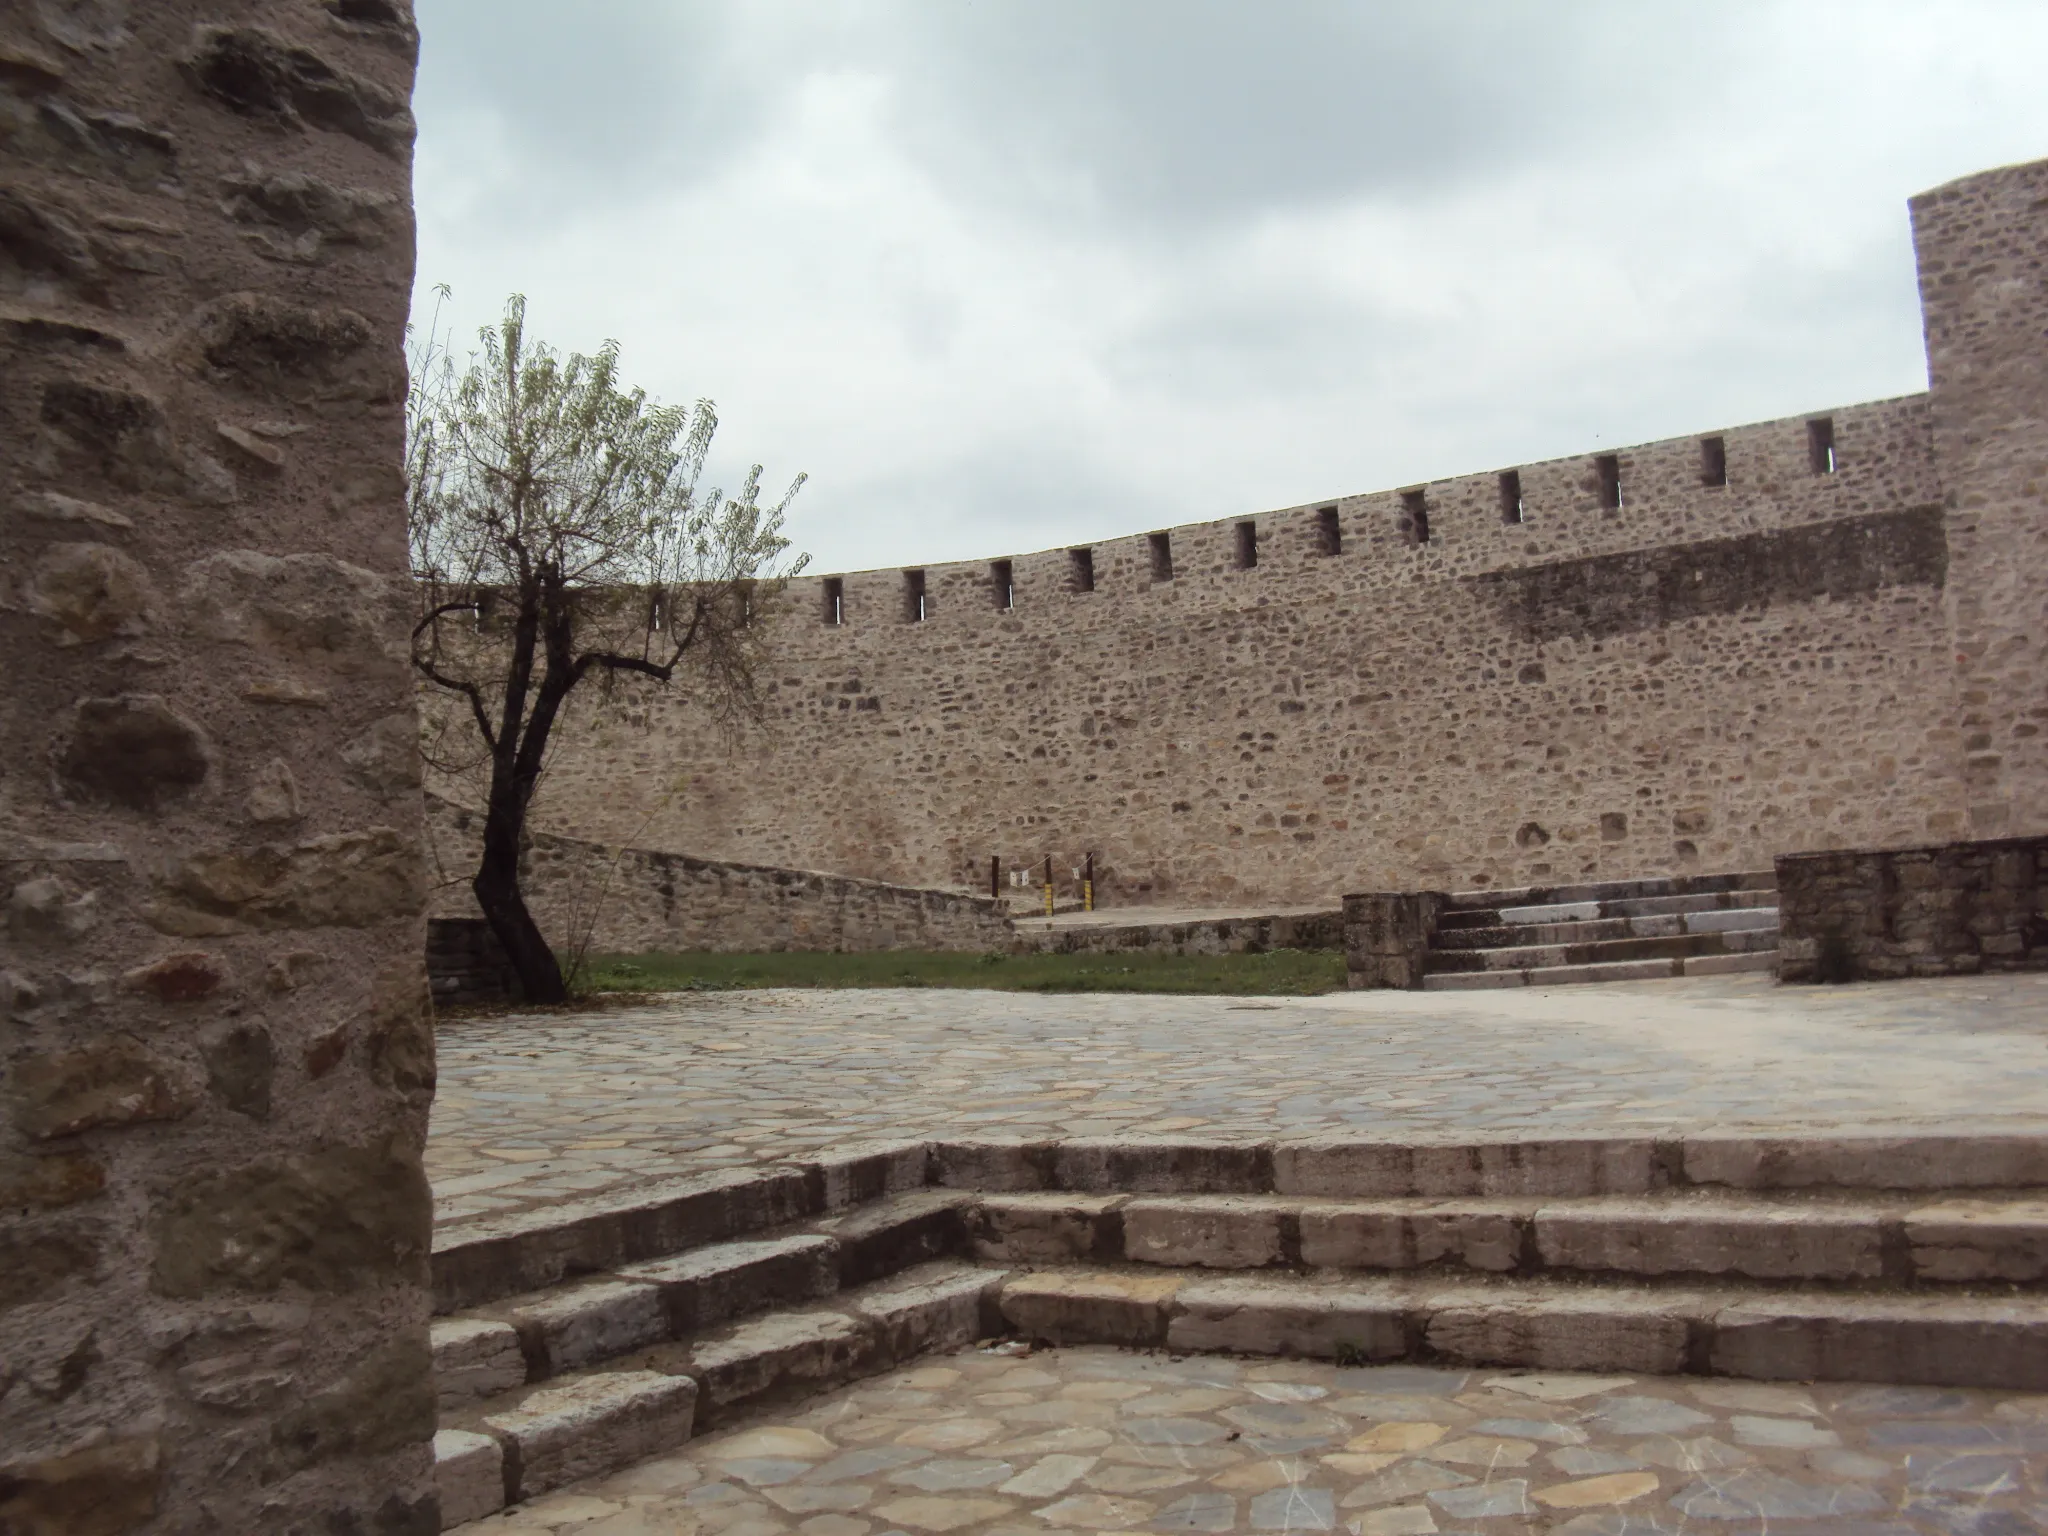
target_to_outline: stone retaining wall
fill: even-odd
[[[1817,853],[1781,857],[1776,861],[1780,918],[1780,980],[1788,982],[1840,981],[2048,968],[2048,838],[2018,838],[1891,850]]]
[[[1024,944],[1042,953],[1111,953],[1141,951],[1179,955],[1262,954],[1278,949],[1313,950],[1341,950],[1344,942],[1342,913],[1335,909],[1325,912],[1252,915],[1150,923],[1129,921],[1131,913],[1099,913],[1100,925],[1051,927],[1025,930]]]
[[[925,950],[979,952],[1015,949],[1018,935],[1001,905],[989,898],[806,871],[730,863],[641,848],[611,848],[579,839],[540,834],[531,837],[522,855],[522,887],[535,919],[556,949],[599,953]],[[430,795],[430,831],[444,879],[433,903],[436,916],[469,917],[477,912],[466,882],[475,865],[480,816]]]
[[[437,1417],[426,1326],[431,1199],[420,1161],[436,1070],[422,967],[424,901],[403,489],[404,332],[413,278],[409,107],[416,39],[406,0],[52,0],[0,10],[0,656],[0,894],[6,897],[0,1199],[0,1531],[85,1536],[206,1531],[431,1536],[439,1529],[430,1450]]]

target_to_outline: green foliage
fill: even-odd
[[[1112,992],[1220,995],[1314,995],[1343,989],[1346,968],[1341,952],[1280,949],[1260,954],[1181,956],[1154,953],[1018,955],[892,951],[852,953],[794,952],[751,954],[650,954],[588,957],[586,973],[594,992],[645,992],[785,987],[808,988],[932,987],[1051,992]]]

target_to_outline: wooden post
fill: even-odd
[[[1044,860],[1043,889],[1044,912],[1048,918],[1054,915],[1055,898],[1053,880],[1052,859],[1049,854]]]
[[[1093,874],[1093,853],[1085,854],[1083,888],[1083,911],[1094,912]]]

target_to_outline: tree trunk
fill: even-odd
[[[485,823],[482,858],[471,886],[481,909],[518,975],[527,1002],[560,1003],[569,1000],[566,985],[555,955],[528,910],[519,885],[518,856],[526,809],[525,798],[516,779],[494,769]]]

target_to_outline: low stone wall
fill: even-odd
[[[1450,898],[1441,892],[1390,892],[1347,895],[1343,900],[1343,931],[1349,989],[1421,989],[1423,982],[1424,964],[1438,917]]]
[[[1141,951],[1180,955],[1260,954],[1279,949],[1336,950],[1344,946],[1343,914],[1335,909],[1323,912],[1287,913],[1159,922],[1134,921],[1131,913],[1095,913],[1100,923],[1023,930],[1023,944],[1043,953],[1109,953]]]
[[[436,1006],[456,1007],[513,1002],[522,996],[515,969],[485,918],[431,918],[428,923],[426,961],[430,987]]]
[[[582,949],[592,953],[930,950],[935,951],[1008,951],[1017,947],[1017,932],[999,904],[986,897],[796,870],[722,862],[648,849],[608,847],[582,840],[535,833],[522,854],[523,890],[538,924],[558,950]],[[481,816],[430,795],[428,819],[442,880],[432,908],[436,916],[474,918],[477,910],[467,882],[475,866]]]
[[[1980,971],[2048,969],[2048,838],[2019,838],[1878,851],[1844,851],[1780,856],[1776,861],[1780,917],[1780,981],[1788,982],[1842,981],[1975,973]]]

